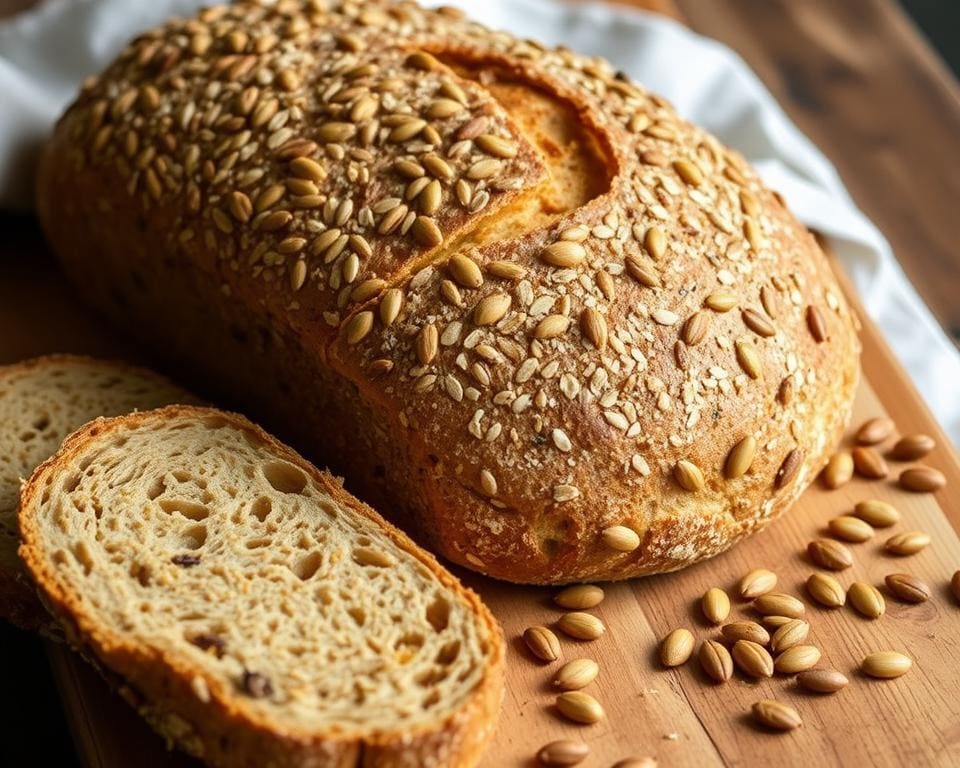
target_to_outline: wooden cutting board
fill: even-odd
[[[555,738],[581,739],[590,745],[591,755],[580,765],[600,768],[628,756],[653,756],[664,766],[749,766],[960,765],[960,605],[949,595],[948,579],[960,566],[960,502],[950,489],[960,488],[960,462],[874,326],[864,319],[863,380],[855,407],[854,426],[870,416],[888,414],[904,433],[921,431],[936,437],[938,448],[926,461],[947,474],[948,488],[935,496],[904,493],[892,480],[855,480],[838,492],[812,486],[786,517],[728,553],[680,573],[609,586],[605,601],[594,611],[607,625],[606,635],[591,644],[562,640],[564,659],[590,657],[600,664],[600,677],[586,689],[602,702],[608,716],[596,726],[577,726],[562,720],[553,706],[552,675],[558,666],[533,661],[520,637],[527,625],[552,623],[561,615],[550,602],[555,590],[510,586],[462,572],[464,580],[480,592],[502,623],[509,647],[507,692],[497,734],[481,765],[485,768],[533,766],[536,749]],[[865,498],[887,499],[903,512],[902,524],[878,533],[874,541],[853,546],[855,566],[838,575],[844,586],[861,579],[881,587],[888,572],[908,572],[925,580],[934,591],[931,601],[914,607],[887,596],[887,614],[870,622],[847,608],[830,611],[808,604],[812,642],[824,651],[821,665],[840,669],[852,680],[844,692],[827,697],[801,693],[792,680],[780,677],[758,683],[736,677],[722,686],[709,683],[694,662],[675,670],[663,670],[656,661],[657,641],[676,626],[687,626],[700,639],[718,634],[704,623],[698,609],[699,596],[712,585],[732,590],[737,579],[753,567],[769,567],[780,575],[780,588],[805,597],[802,584],[813,568],[803,552],[807,540],[824,534],[825,522]],[[11,228],[0,266],[0,363],[54,350],[137,357],[142,356],[77,305],[28,219]],[[188,768],[197,762],[165,750],[163,744],[81,660],[53,643],[47,647],[82,762],[95,768],[125,768],[131,765]],[[777,698],[798,708],[805,725],[791,734],[776,734],[754,727],[748,716],[750,705],[759,698]],[[863,654],[890,648],[912,656],[915,669],[896,681],[874,681],[856,671]],[[928,550],[909,558],[892,558],[882,553],[882,542],[894,531],[925,529],[934,539]],[[753,618],[748,607],[735,601],[731,618]],[[670,0],[632,1],[669,12]]]

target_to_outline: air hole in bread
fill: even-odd
[[[312,552],[300,558],[291,566],[292,572],[299,578],[304,581],[311,579],[323,563],[323,558],[320,552]]]
[[[449,623],[450,605],[446,598],[438,594],[427,608],[425,614],[426,619],[435,632],[439,633],[446,629]]]
[[[357,606],[355,606],[348,609],[348,613],[358,626],[362,628],[365,624],[367,619],[367,614],[364,608]]]
[[[541,541],[540,546],[541,552],[549,558],[552,558],[556,556],[563,544],[563,541],[555,538],[546,538]]]
[[[266,519],[272,509],[272,502],[268,497],[262,496],[254,501],[251,506],[250,514],[258,519],[262,524]]]
[[[188,549],[198,549],[206,543],[207,535],[207,528],[203,525],[195,525],[184,530],[180,535],[180,547]]]
[[[177,513],[188,519],[198,521],[204,520],[208,518],[211,511],[209,507],[203,504],[183,499],[161,499],[158,503],[162,510],[169,514]]]
[[[80,541],[72,546],[72,552],[77,562],[83,569],[85,575],[89,575],[94,567],[94,560],[86,541]]]
[[[426,696],[423,700],[421,705],[424,710],[428,709],[438,703],[440,699],[440,691],[434,690]]]
[[[448,665],[454,662],[457,658],[460,652],[461,644],[459,640],[455,640],[445,644],[438,652],[435,660],[437,664]]]
[[[151,583],[151,578],[152,574],[149,565],[136,561],[130,562],[129,570],[130,576],[136,579],[139,584],[143,587],[149,587]]]
[[[307,476],[302,470],[290,464],[279,461],[275,461],[262,465],[262,472],[268,483],[278,492],[292,494],[299,494],[303,492],[307,484]]]
[[[193,477],[191,473],[185,470],[179,469],[178,470],[174,470],[171,474],[178,482],[185,483],[192,481]]]
[[[267,547],[271,545],[272,541],[271,537],[257,537],[246,541],[245,545],[247,549],[257,549]]]
[[[146,494],[148,499],[152,501],[159,497],[166,489],[166,486],[163,478],[158,476],[154,478],[147,490]]]
[[[33,431],[23,431],[17,438],[22,442],[28,442],[32,440],[36,437],[36,433]]]
[[[447,669],[430,668],[422,671],[414,677],[414,681],[423,688],[431,687],[443,681],[447,677],[449,673]]]
[[[210,415],[212,416],[206,416],[200,421],[204,426],[210,429],[221,429],[229,425],[227,422],[222,416]]]
[[[80,484],[82,477],[81,473],[74,473],[67,476],[64,480],[62,486],[62,491],[65,493],[72,493]]]
[[[34,430],[41,432],[47,429],[51,423],[51,417],[45,413],[36,417],[31,424]]]

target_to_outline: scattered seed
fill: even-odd
[[[762,624],[769,629],[775,631],[785,624],[790,622],[794,618],[789,616],[769,615],[765,615],[760,618]]]
[[[701,643],[698,655],[699,661],[705,674],[716,682],[726,682],[733,674],[733,662],[729,651],[720,643],[714,640],[706,640]]]
[[[833,577],[827,574],[819,573],[813,573],[808,578],[806,582],[807,591],[816,602],[825,607],[833,608],[843,606],[846,602],[846,592],[840,583]]]
[[[574,267],[583,262],[586,257],[586,252],[584,246],[577,242],[561,240],[553,243],[541,251],[540,258],[549,265],[564,268]]]
[[[746,599],[753,599],[768,593],[774,589],[778,580],[777,575],[771,571],[766,569],[756,569],[751,571],[742,578],[738,586],[738,592],[741,598]]]
[[[557,740],[542,747],[537,754],[537,758],[541,765],[551,768],[576,765],[584,760],[589,754],[589,748],[587,744],[570,740]]]
[[[776,329],[770,321],[761,313],[751,308],[743,309],[742,316],[743,320],[747,327],[759,336],[766,338],[776,335]]]
[[[625,267],[627,272],[635,281],[644,286],[654,288],[659,287],[661,283],[660,279],[656,272],[651,268],[634,258],[628,257],[625,260]]]
[[[862,615],[871,619],[879,618],[885,611],[885,601],[881,593],[872,585],[865,582],[857,581],[850,585],[848,589],[848,599],[852,606]]]
[[[767,593],[756,598],[753,603],[753,607],[762,615],[786,616],[792,618],[802,618],[805,612],[805,607],[802,601],[793,595],[782,593]]]
[[[832,489],[836,489],[846,484],[852,477],[854,469],[854,464],[853,459],[850,453],[846,451],[837,451],[830,459],[823,471],[823,481],[827,488]]]
[[[892,434],[895,428],[894,422],[890,419],[885,417],[874,417],[864,422],[856,433],[856,441],[862,445],[875,445],[883,442]]]
[[[570,612],[561,616],[557,623],[558,628],[565,634],[575,639],[587,641],[599,638],[605,631],[605,626],[599,618],[591,614],[583,612]]]
[[[553,314],[545,317],[534,327],[532,334],[533,338],[542,340],[556,338],[565,334],[569,328],[570,320],[568,316],[560,314]]]
[[[251,671],[244,671],[241,684],[244,691],[253,698],[265,698],[271,696],[274,691],[272,684],[269,678],[259,672]]]
[[[752,709],[753,716],[758,723],[772,729],[783,731],[793,730],[802,725],[802,720],[795,709],[783,703],[769,699],[764,699],[753,704]]]
[[[802,450],[795,448],[788,452],[780,466],[775,476],[774,483],[775,488],[780,489],[788,485],[795,476],[803,462],[804,455]]]
[[[808,622],[800,619],[792,619],[777,629],[771,638],[770,645],[771,652],[780,653],[795,646],[800,645],[806,638],[809,632],[810,626]]]
[[[640,545],[640,536],[632,529],[625,526],[618,525],[609,527],[603,530],[602,537],[605,545],[612,549],[623,552],[630,552],[637,549]]]
[[[738,640],[747,640],[762,645],[767,645],[770,641],[770,635],[768,631],[758,623],[751,621],[739,621],[728,624],[721,627],[721,634],[723,638],[729,642],[735,642]]]
[[[901,573],[896,573],[885,576],[885,584],[892,594],[902,601],[912,603],[921,603],[927,601],[931,595],[930,588],[920,579],[909,574]]]
[[[677,628],[669,633],[661,643],[660,654],[660,661],[666,667],[675,667],[685,664],[692,654],[695,642],[693,634],[687,628]]]
[[[583,335],[596,349],[603,350],[606,346],[608,338],[608,331],[606,322],[602,314],[594,308],[588,307],[581,312],[580,319],[580,328]]]
[[[416,242],[425,247],[431,248],[440,245],[443,241],[443,236],[438,226],[434,220],[428,216],[421,215],[416,217],[410,229],[411,234]]]
[[[812,669],[801,672],[797,677],[798,684],[803,688],[810,691],[820,693],[834,693],[845,687],[849,682],[848,678],[839,671],[823,669]]]
[[[561,648],[557,636],[548,628],[541,626],[533,626],[524,631],[523,638],[528,648],[535,657],[543,661],[550,662],[556,661],[561,656]]]
[[[773,660],[768,651],[759,644],[746,640],[737,640],[732,649],[732,657],[737,666],[742,672],[750,677],[757,678],[772,677],[774,669]]]
[[[594,585],[582,584],[566,588],[554,596],[554,601],[559,607],[569,610],[581,610],[595,607],[601,603],[605,596],[603,589]]]
[[[868,523],[860,518],[846,515],[841,515],[831,520],[828,525],[829,531],[836,537],[845,541],[859,543],[866,541],[873,537],[874,533],[873,527]]]
[[[735,444],[727,456],[724,467],[724,473],[726,478],[733,479],[743,476],[750,468],[756,455],[757,441],[753,436],[748,435]]]
[[[658,227],[653,226],[647,229],[644,238],[644,246],[646,250],[654,260],[660,260],[665,254],[667,247],[667,240],[662,230]]]
[[[509,310],[511,305],[511,298],[508,294],[502,293],[495,293],[485,297],[479,301],[474,310],[473,315],[474,323],[478,326],[484,326],[494,324],[500,321],[506,314]]]
[[[780,653],[774,661],[774,670],[780,674],[791,675],[812,669],[820,661],[821,653],[817,646],[807,645],[795,645]]]
[[[907,656],[898,652],[888,651],[872,653],[866,656],[861,663],[861,670],[869,676],[882,679],[890,679],[902,676],[912,668],[912,660]]]
[[[728,596],[725,591],[716,587],[712,587],[703,596],[701,602],[701,609],[706,619],[711,623],[715,625],[722,624],[728,616],[730,611],[730,601]]]
[[[808,328],[812,337],[817,343],[821,343],[827,340],[828,334],[825,317],[819,308],[813,305],[808,305],[806,313],[806,317]]]
[[[897,461],[913,461],[922,458],[932,451],[937,446],[933,438],[924,434],[916,434],[914,435],[906,436],[897,441],[890,452],[890,457]]]
[[[695,464],[688,460],[682,459],[677,462],[674,468],[674,477],[677,483],[685,490],[691,492],[696,492],[703,488],[705,481],[701,470]]]
[[[707,296],[705,300],[705,305],[712,310],[721,313],[726,312],[737,306],[738,300],[736,295],[730,291],[725,289],[720,289]]]
[[[479,267],[473,259],[461,254],[455,254],[450,260],[448,267],[450,273],[454,280],[460,285],[465,288],[475,289],[480,287],[484,282],[482,273]]]
[[[871,479],[881,479],[885,477],[889,474],[889,468],[886,462],[877,450],[871,447],[862,446],[858,446],[853,449],[852,454],[853,463],[857,473],[866,478]]]
[[[697,165],[690,161],[683,159],[674,162],[673,167],[676,172],[684,182],[691,186],[700,186],[704,180],[703,173]]]
[[[363,311],[351,318],[346,327],[345,332],[345,337],[348,344],[353,345],[358,343],[364,339],[372,330],[374,318],[372,312],[368,311]]]
[[[554,686],[563,690],[578,690],[585,687],[595,679],[600,671],[597,663],[590,659],[582,658],[573,660],[565,664],[558,670],[553,682]]]
[[[527,270],[521,266],[512,262],[506,261],[493,261],[486,265],[487,271],[492,275],[499,278],[509,280],[518,280],[523,278],[526,274]]]
[[[880,527],[889,527],[896,524],[900,519],[900,514],[893,506],[886,502],[879,500],[866,500],[856,504],[854,509],[855,515],[875,528]]]
[[[899,477],[899,485],[906,490],[914,492],[935,492],[943,488],[946,484],[946,478],[941,472],[931,467],[919,466],[902,471]]]
[[[819,539],[810,542],[807,547],[807,552],[812,561],[817,565],[828,570],[843,570],[853,565],[853,555],[846,546],[836,541],[825,539]]]
[[[507,139],[491,134],[482,134],[473,141],[484,152],[499,158],[508,159],[515,157],[517,155],[518,149],[515,143]]]
[[[739,340],[735,344],[735,353],[738,363],[745,373],[753,379],[757,379],[761,378],[763,369],[761,360],[755,344],[749,341]]]
[[[568,719],[581,724],[593,724],[599,722],[605,715],[603,708],[595,698],[581,691],[572,691],[560,694],[556,700],[557,709]]]
[[[896,534],[887,540],[884,547],[887,553],[900,556],[908,556],[918,553],[931,543],[931,538],[927,533],[920,531],[910,531]]]
[[[399,289],[394,288],[388,290],[384,293],[380,303],[379,310],[381,321],[385,326],[389,327],[397,318],[401,309],[403,300],[403,292]]]
[[[418,360],[422,366],[430,365],[435,358],[439,348],[439,336],[436,326],[432,323],[422,327],[416,338],[415,349]]]

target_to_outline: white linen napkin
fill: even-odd
[[[960,377],[960,357],[906,277],[883,236],[854,205],[832,165],[790,121],[746,64],[733,51],[666,18],[601,3],[568,5],[552,0],[446,0],[489,26],[603,57],[641,83],[671,100],[683,116],[707,128],[727,144],[743,152],[770,185],[784,195],[793,211],[807,226],[826,235],[854,283],[868,313],[879,326],[934,413],[955,442],[960,444],[960,402],[955,389]],[[40,7],[0,24],[0,186],[0,207],[29,207],[36,150],[84,77],[103,68],[132,35],[171,16],[187,14],[210,2],[202,0],[47,0]]]

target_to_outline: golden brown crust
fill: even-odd
[[[603,62],[491,32],[452,13],[422,10],[407,3],[348,5],[323,13],[285,2],[277,12],[246,4],[169,25],[136,41],[63,118],[46,157],[40,184],[44,224],[66,267],[93,301],[114,315],[137,313],[141,331],[219,378],[243,366],[232,389],[278,427],[342,472],[370,501],[383,502],[441,555],[501,579],[542,583],[619,578],[676,569],[721,551],[783,512],[823,464],[846,423],[858,377],[858,345],[848,307],[815,241],[739,157]],[[602,191],[570,208],[542,202],[561,163],[528,129],[535,92],[556,100],[593,141]],[[288,141],[318,163],[316,206],[273,217],[304,190],[284,149]],[[625,525],[639,534],[640,546],[626,553],[607,546],[603,531]],[[238,188],[253,201],[282,187],[282,201],[250,218]],[[184,335],[201,328],[231,353],[213,357]],[[264,353],[249,361],[230,336],[256,337]],[[178,300],[175,323],[158,320],[165,294]],[[730,451],[743,440],[736,464],[749,470],[737,476],[727,468]],[[498,104],[503,81],[518,97]]]
[[[500,626],[477,596],[398,529],[346,492],[335,478],[318,469],[244,417],[212,409],[187,406],[171,407],[91,422],[70,436],[57,454],[38,467],[23,490],[19,517],[23,542],[19,553],[53,615],[59,620],[70,643],[120,681],[125,696],[158,732],[180,747],[212,765],[233,766],[382,766],[398,767],[475,765],[491,734],[498,715],[503,692],[504,643]],[[44,552],[37,518],[39,502],[47,477],[72,467],[76,457],[94,441],[116,432],[153,422],[182,418],[199,420],[211,416],[226,420],[232,427],[252,433],[257,442],[310,475],[324,491],[359,514],[373,520],[392,541],[420,561],[436,579],[463,599],[486,629],[490,645],[486,673],[463,707],[439,722],[398,732],[373,729],[362,739],[335,733],[297,732],[279,733],[223,691],[211,688],[209,702],[201,701],[190,686],[198,671],[183,659],[161,658],[161,651],[132,642],[108,627],[100,625],[83,611],[82,600],[57,576]]]

